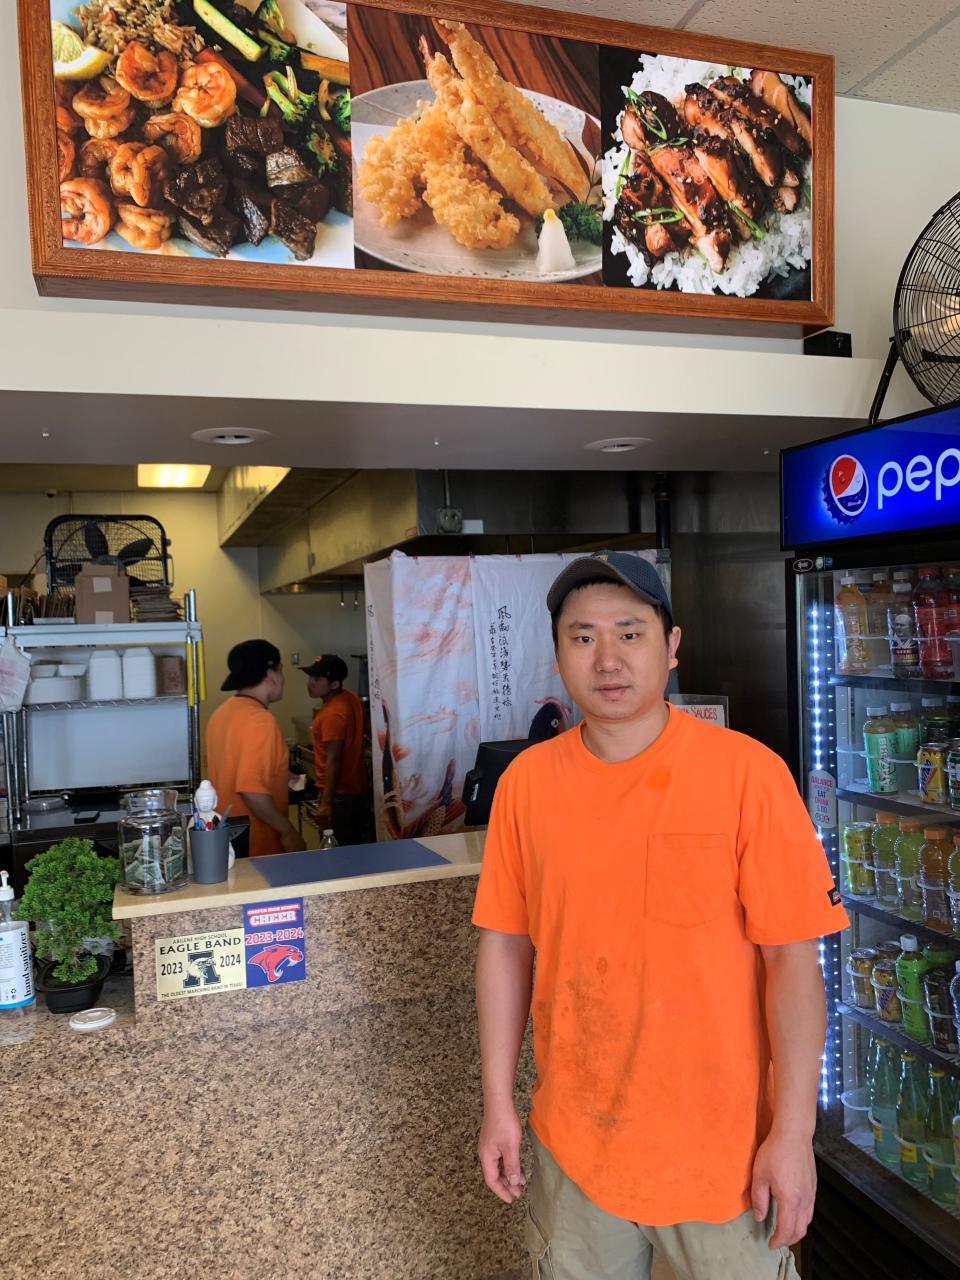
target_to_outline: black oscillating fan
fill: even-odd
[[[934,406],[944,406],[960,400],[960,196],[958,192],[935,213],[912,247],[902,268],[895,291],[893,311],[894,335],[869,416],[871,426],[878,421],[881,408],[897,359],[901,361],[917,389]]]
[[[169,541],[161,524],[151,516],[71,515],[54,518],[47,526],[44,537],[49,592],[72,588],[76,576],[86,563],[113,564],[126,570],[132,585],[169,587],[168,560]]]

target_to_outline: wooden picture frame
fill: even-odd
[[[816,132],[812,163],[812,250],[809,298],[790,300],[590,285],[440,276],[364,268],[317,268],[69,248],[63,245],[57,183],[57,145],[51,122],[53,92],[51,36],[48,4],[18,0],[32,269],[40,296],[68,297],[346,313],[558,324],[618,328],[649,328],[775,336],[800,336],[831,325],[834,312],[834,62],[830,56],[557,12],[495,0],[363,0],[362,7],[443,18],[639,51],[652,49],[665,56],[775,68],[780,73],[812,77],[812,108]]]

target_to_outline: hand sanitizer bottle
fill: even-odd
[[[8,883],[8,871],[0,871],[0,978],[0,1019],[20,1018],[31,1012],[35,1006],[35,998],[28,921],[13,920],[14,890]]]

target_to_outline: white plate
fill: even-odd
[[[380,225],[378,208],[361,197],[355,179],[354,234],[356,247],[385,263],[413,272],[437,275],[554,282],[571,281],[601,271],[602,247],[575,241],[570,245],[577,265],[568,271],[544,274],[535,269],[538,246],[533,220],[521,213],[521,231],[513,245],[505,249],[470,250],[459,245],[445,228],[436,223],[426,205],[416,216],[387,228]],[[418,103],[431,101],[434,95],[426,80],[382,86],[352,99],[352,139],[355,177],[369,139],[376,134],[384,134],[401,120],[416,114]],[[596,163],[583,146],[582,135],[587,116],[584,111],[568,103],[532,91],[521,90],[591,164]],[[591,117],[599,130],[599,121]]]

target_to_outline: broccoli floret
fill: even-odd
[[[351,126],[351,95],[349,89],[335,97],[332,107],[331,114],[333,123],[344,133],[349,133]]]
[[[307,135],[305,144],[307,149],[313,157],[319,178],[327,178],[336,173],[339,163],[338,153],[332,140],[322,124],[316,123],[311,123]]]
[[[282,41],[290,45],[295,45],[296,41],[295,35],[286,25],[277,0],[262,0],[255,12],[254,18],[257,23],[271,32]]]
[[[601,245],[603,237],[603,225],[600,211],[594,206],[572,200],[557,211],[557,215],[564,227],[568,240],[580,240],[596,245]],[[535,224],[535,232],[539,237],[543,224],[543,215],[538,215]]]
[[[316,103],[316,95],[303,92],[298,86],[292,69],[288,66],[284,73],[273,71],[268,73],[263,80],[265,90],[269,98],[279,107],[284,121],[290,124],[299,124],[304,121],[309,110]]]
[[[271,32],[264,28],[258,28],[257,37],[265,45],[269,61],[284,64],[290,60],[294,47],[280,39]]]

